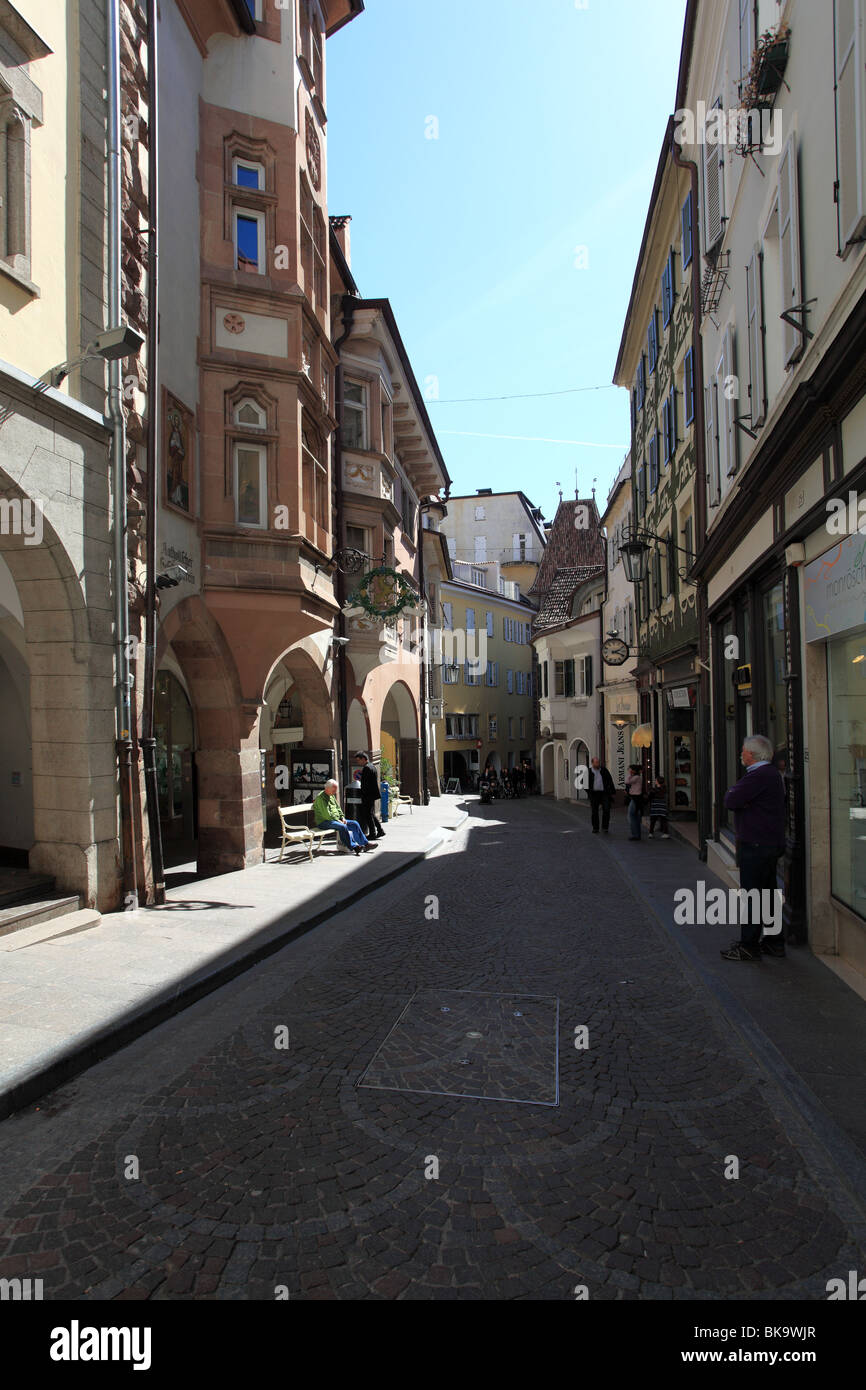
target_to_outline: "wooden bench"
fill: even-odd
[[[412,797],[401,794],[399,786],[394,786],[390,789],[389,804],[389,817],[396,818],[400,807],[408,805],[411,813],[414,803]]]
[[[325,841],[339,844],[339,838],[334,828],[317,829],[307,826],[299,826],[291,822],[298,813],[291,808],[278,808],[282,833],[282,837],[278,862],[282,862],[287,845],[302,844],[308,849],[309,859],[313,859],[314,847],[317,851]]]

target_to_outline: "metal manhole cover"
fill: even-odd
[[[359,1087],[551,1106],[558,1106],[558,998],[550,996],[500,995],[470,991],[424,989],[416,993],[404,1009],[357,1083]]]

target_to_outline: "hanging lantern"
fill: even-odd
[[[632,746],[639,748],[650,748],[653,742],[652,731],[652,726],[648,723],[637,726],[631,737]]]

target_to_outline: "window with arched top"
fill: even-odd
[[[267,417],[264,409],[251,399],[245,398],[236,405],[234,411],[234,421],[237,426],[254,429],[264,429],[267,425]]]

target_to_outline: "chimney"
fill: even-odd
[[[478,488],[477,491],[477,495],[482,496],[492,496],[493,492],[492,488]]]
[[[350,239],[350,228],[351,216],[331,216],[329,221],[347,263],[351,269]]]

